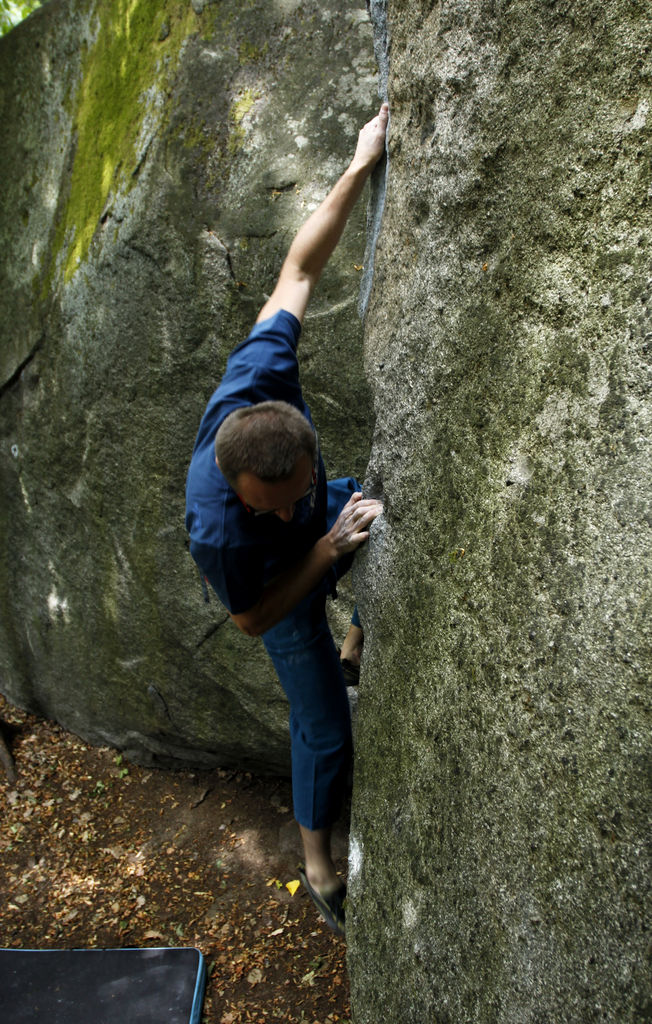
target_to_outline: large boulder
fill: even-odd
[[[289,762],[286,703],[260,643],[240,635],[214,596],[206,605],[198,572],[188,553],[183,520],[185,474],[200,417],[233,346],[245,336],[272,287],[293,234],[341,173],[355,145],[358,127],[374,111],[377,78],[371,27],[364,3],[235,0],[123,4],[120,0],[53,0],[0,41],[0,147],[2,170],[0,321],[0,607],[0,688],[12,701],[57,720],[90,740],[114,744],[140,760],[246,765],[285,772]],[[366,232],[362,202],[320,286],[305,325],[302,346],[303,380],[331,474],[364,474],[372,427],[369,393],[362,379],[361,326],[356,310]],[[345,600],[335,624],[343,627],[349,607]]]
[[[388,0],[390,129],[388,185],[365,333],[365,358],[378,416],[367,483],[385,499],[385,516],[373,528],[369,552],[357,561],[366,650],[359,696],[347,931],[355,1024],[531,1024],[640,1023],[650,1019],[649,922],[649,689],[652,676],[652,364],[650,6],[632,0],[552,2],[473,0],[432,3]]]

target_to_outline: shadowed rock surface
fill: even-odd
[[[285,772],[289,762],[286,703],[261,644],[238,633],[215,598],[205,605],[198,573],[187,551],[183,521],[185,474],[199,420],[231,349],[246,335],[274,282],[294,233],[341,173],[353,151],[359,126],[374,112],[377,77],[371,26],[363,3],[230,0],[218,3],[52,1],[0,41],[3,271],[0,292],[0,531],[1,539],[0,686],[13,702],[46,715],[93,741],[114,744],[140,760],[230,764]],[[322,281],[305,325],[301,352],[303,380],[331,475],[364,474],[371,436],[371,409],[362,369],[361,328],[356,309],[366,229],[363,201]],[[343,630],[349,605],[344,600],[335,625]]]
[[[651,572],[652,543],[650,165],[652,11],[640,2],[508,3],[388,1],[390,134],[388,184],[365,330],[365,360],[378,414],[367,483],[386,500],[386,515],[374,525],[369,551],[357,562],[366,644],[359,700],[347,926],[355,1024],[559,1024],[650,1020],[649,937],[649,684],[652,677]]]

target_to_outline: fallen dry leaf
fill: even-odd
[[[350,1018],[344,943],[322,926],[310,900],[280,881],[293,871],[295,860],[278,849],[279,824],[290,825],[290,783],[285,780],[257,779],[244,771],[151,771],[132,764],[124,777],[115,771],[116,750],[90,747],[55,724],[14,709],[0,695],[0,717],[14,729],[11,750],[19,775],[14,787],[0,774],[0,893],[0,931],[5,946],[32,948],[195,946],[203,953],[209,977],[201,1024],[246,1024],[345,1021]]]

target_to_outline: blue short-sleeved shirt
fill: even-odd
[[[325,470],[319,455],[316,495],[298,501],[292,522],[286,523],[274,514],[254,516],[247,510],[216,465],[214,443],[217,430],[227,415],[239,407],[271,400],[286,401],[299,409],[313,426],[310,411],[302,397],[296,348],[302,326],[295,316],[282,309],[269,319],[255,325],[248,338],[234,349],[227,362],[226,372],[208,404],[200,424],[186,482],[186,527],[189,533],[191,554],[227,609],[236,615],[247,610],[259,600],[266,584],[306,554],[326,531],[327,500]]]

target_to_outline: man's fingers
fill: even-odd
[[[361,531],[352,536],[351,543],[357,547],[370,537],[369,531]]]
[[[371,122],[372,127],[380,134],[384,136],[387,128],[389,115],[389,107],[387,103],[384,103],[380,108],[379,113]]]
[[[372,498],[364,499],[361,492],[355,492],[341,511],[337,524],[334,528],[339,534],[342,541],[349,550],[356,547],[369,537],[368,527],[383,510],[382,504],[378,499]]]
[[[378,114],[363,126],[360,131],[356,152],[356,156],[367,165],[371,166],[380,158],[385,146],[385,139],[389,113],[389,106],[384,102],[380,108]]]
[[[383,505],[378,499],[372,498],[365,499],[360,492],[355,492],[343,508],[331,531],[332,536],[336,546],[341,553],[354,550],[369,537],[369,526],[383,510]]]
[[[351,511],[357,508],[362,508],[371,507],[371,505],[379,505],[382,509],[382,504],[377,498],[364,498],[362,492],[357,491],[353,493],[343,508],[341,512]]]
[[[364,518],[369,515],[374,516],[378,515],[382,510],[382,505],[377,502],[366,504],[360,504],[354,509],[354,513],[358,515],[359,518]]]
[[[382,511],[382,505],[378,502],[374,501],[373,503],[365,504],[365,506],[358,505],[352,512],[351,518],[354,520],[356,529],[363,529],[373,521]]]
[[[349,501],[342,511],[350,517],[364,518],[371,513],[372,518],[379,514],[383,509],[382,503],[375,499],[364,499],[356,494]]]

